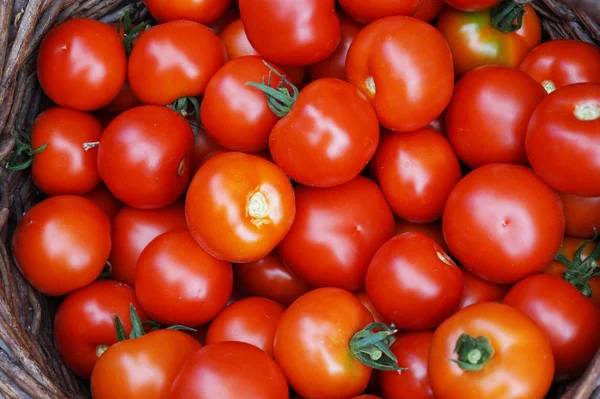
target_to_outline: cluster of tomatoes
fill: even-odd
[[[78,376],[90,380],[94,399],[167,398],[325,399],[372,398],[399,399],[542,399],[554,381],[580,377],[600,345],[600,279],[596,261],[600,254],[595,227],[600,227],[600,50],[591,44],[566,40],[541,43],[541,25],[532,7],[508,0],[293,0],[242,0],[230,6],[230,0],[145,0],[157,24],[132,26],[126,17],[115,27],[89,19],[71,19],[51,29],[40,45],[37,67],[40,85],[56,106],[41,113],[32,126],[31,139],[20,137],[11,169],[30,167],[34,184],[48,197],[24,214],[13,236],[13,256],[26,279],[43,294],[64,297],[54,319],[55,340],[63,362]]]

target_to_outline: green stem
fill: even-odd
[[[194,136],[196,136],[198,132],[201,127],[200,114],[200,103],[197,97],[186,96],[180,98],[176,100],[172,103],[167,106],[169,108],[185,117],[193,115],[196,117],[196,123],[189,123],[193,128]],[[193,109],[193,112],[188,112],[190,105]]]
[[[374,369],[385,371],[398,371],[407,369],[399,367],[397,358],[389,348],[393,342],[393,336],[397,331],[394,326],[388,326],[382,323],[375,322],[370,324],[355,334],[350,341],[349,345],[350,349],[354,356],[364,364]]]
[[[565,265],[567,268],[563,274],[563,278],[574,286],[586,296],[591,297],[592,291],[589,282],[590,278],[600,273],[596,260],[600,255],[600,245],[598,245],[600,238],[598,231],[594,227],[594,237],[584,242],[576,251],[572,260],[569,259],[560,253],[556,254],[554,259],[559,262]],[[585,249],[594,244],[597,244],[593,251],[586,257],[582,259],[582,254]]]
[[[457,341],[454,351],[455,354],[458,354],[458,359],[447,359],[459,365],[463,370],[475,372],[482,370],[493,356],[494,354],[494,350],[488,338],[483,336],[475,338],[467,334],[463,333]]]
[[[125,49],[127,57],[131,54],[133,47],[133,41],[140,36],[141,32],[150,29],[150,25],[145,23],[141,23],[133,28],[131,21],[129,9],[127,9],[123,15],[119,18],[118,34],[122,30],[124,34],[123,42]]]
[[[501,3],[491,9],[491,25],[502,32],[509,33],[519,30],[522,26],[524,13],[525,13],[524,7],[531,2],[529,0],[503,0]]]
[[[5,169],[13,171],[20,171],[29,168],[33,162],[34,155],[39,154],[47,148],[48,142],[36,149],[33,149],[31,139],[29,135],[15,125],[15,130],[17,133],[15,139],[15,147],[12,154],[6,162],[4,166]]]
[[[299,91],[297,87],[287,80],[286,76],[281,74],[272,66],[266,62],[263,63],[270,69],[266,81],[264,76],[261,82],[247,82],[246,85],[259,89],[265,94],[270,110],[277,116],[281,118],[285,117],[290,112],[298,97]],[[271,87],[273,74],[277,75],[281,80],[276,88]]]

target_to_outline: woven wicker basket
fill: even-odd
[[[10,239],[18,219],[36,200],[37,192],[27,172],[7,172],[0,167],[0,398],[37,398],[41,399],[90,398],[86,384],[73,376],[60,361],[52,337],[52,321],[56,300],[49,300],[28,285],[15,266],[10,253]],[[147,18],[141,1],[121,0],[0,0],[0,161],[2,165],[14,146],[15,126],[27,131],[38,114],[51,104],[38,85],[35,72],[36,49],[45,33],[55,24],[75,16],[92,18],[107,22],[116,22],[125,9],[129,9],[134,21]],[[589,13],[574,10],[556,0],[535,0],[534,4],[542,21],[547,39],[573,38],[590,42],[600,43],[600,0],[562,0],[571,4],[578,4]],[[600,398],[600,352],[585,375],[577,382],[555,388],[551,396],[566,399]]]

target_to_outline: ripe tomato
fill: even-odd
[[[189,358],[182,367],[171,389],[169,399],[213,399],[219,396],[225,398],[266,399],[287,399],[289,395],[288,386],[281,369],[274,360],[263,351],[249,344],[242,342],[221,342],[206,346]]]
[[[424,128],[414,132],[400,133],[394,132],[383,137],[375,157],[375,164],[378,181],[387,200],[395,214],[402,219],[419,223],[429,223],[441,218],[446,201],[452,189],[462,177],[461,169],[457,158],[450,144],[442,135],[429,128]]]
[[[501,0],[444,0],[447,4],[454,8],[458,10],[465,11],[480,11],[489,9],[499,4]]]
[[[297,273],[291,271],[281,260],[277,252],[273,252],[258,261],[234,265],[234,275],[236,283],[240,286],[243,291],[252,296],[268,298],[281,304],[286,307],[311,289]]]
[[[369,311],[373,318],[375,322],[381,322],[379,323],[389,324],[389,321],[381,315],[381,314],[375,307],[369,298],[365,290],[358,292],[354,294],[368,311]]]
[[[371,23],[358,34],[349,49],[346,64],[346,72],[349,82],[357,86],[373,103],[381,124],[391,130],[406,132],[413,131],[424,127],[441,114],[450,101],[454,84],[454,76],[450,49],[441,34],[432,26],[422,21],[407,17],[389,17]]]
[[[224,28],[234,21],[240,18],[239,11],[237,5],[238,0],[233,0],[231,5],[216,21],[212,23],[207,25],[210,29],[218,35],[224,30]]]
[[[443,235],[441,222],[427,223],[414,223],[401,220],[396,220],[395,227],[395,235],[397,235],[408,232],[412,232],[421,233],[428,236],[434,240],[446,253],[450,253],[450,252],[444,239]]]
[[[275,162],[291,179],[308,186],[327,187],[343,184],[353,179],[362,171],[374,154],[379,141],[379,126],[376,115],[369,101],[353,86],[346,82],[331,78],[325,78],[313,82],[303,89],[297,99],[290,99],[291,111],[276,124],[271,133],[269,143],[271,154]]]
[[[130,303],[139,308],[138,302],[132,288],[120,282],[105,280],[98,280],[85,287],[70,293],[60,305],[56,313],[54,321],[54,338],[61,358],[67,367],[80,377],[86,379],[90,378],[95,364],[98,358],[97,347],[103,345],[111,345],[117,342],[117,337],[115,333],[114,314],[122,321],[126,335],[130,333],[132,326],[129,316]],[[140,312],[139,316],[142,321],[149,320],[145,313]]]
[[[166,232],[187,229],[183,203],[177,202],[167,207],[154,210],[143,210],[125,206],[119,211],[112,221],[112,240],[113,246],[109,261],[112,267],[111,278],[124,282],[132,286],[135,282],[136,268],[139,257],[143,250],[153,239]]]
[[[371,260],[366,276],[365,284],[367,294],[377,310],[400,329],[419,330],[434,328],[454,312],[460,301],[463,289],[463,279],[461,271],[458,267],[434,240],[423,234],[417,233],[405,233],[394,237],[381,246]]]
[[[155,26],[138,38],[129,59],[128,70],[129,83],[136,97],[145,104],[165,105],[173,102],[179,98],[189,96],[199,96],[203,94],[210,79],[227,60],[227,54],[224,46],[218,36],[205,26],[193,21],[178,20]]]
[[[183,325],[193,327],[210,321],[224,308],[230,297],[233,284],[233,275],[231,264],[217,259],[206,253],[196,242],[188,231],[173,231],[164,233],[150,242],[142,252],[137,263],[135,282],[135,292],[143,308],[154,320],[166,325]]]
[[[132,108],[142,105],[140,101],[135,95],[128,82],[126,81],[123,87],[120,91],[118,95],[111,101],[111,103],[104,107],[103,110],[110,113],[120,114],[121,113]]]
[[[591,83],[580,83],[565,87],[550,94],[540,103],[533,114],[527,131],[526,148],[527,156],[534,171],[549,185],[560,192],[587,197],[600,197],[600,161],[593,156],[600,151],[600,84]]]
[[[104,184],[100,184],[95,188],[84,196],[86,198],[92,201],[106,214],[108,218],[112,221],[121,208],[125,205],[115,197],[108,189]]]
[[[583,238],[592,238],[594,234],[594,226],[600,231],[600,197],[581,197],[574,195],[559,193],[564,208],[566,224],[565,230],[566,235]]]
[[[110,222],[107,216],[91,201],[85,198],[76,196],[56,196],[45,200],[30,208],[20,220],[14,234],[12,244],[12,252],[16,262],[23,275],[33,287],[47,295],[60,296],[88,285],[97,278],[105,265],[111,251]]]
[[[506,295],[503,302],[521,311],[531,318],[545,333],[549,338],[555,360],[555,380],[575,378],[581,376],[600,347],[600,309],[572,285],[560,278],[544,274],[539,274],[527,278],[517,283]]]
[[[180,331],[168,330],[157,330],[139,338],[122,341],[111,346],[100,356],[92,373],[91,382],[91,391],[93,399],[135,399],[139,398],[150,399],[165,399],[170,397],[169,393],[174,380],[185,361],[201,348],[200,344],[189,335]]]
[[[419,8],[424,0],[339,0],[341,7],[353,18],[363,24],[367,24],[382,18],[392,16],[409,16],[414,14]]]
[[[225,149],[219,145],[209,136],[206,133],[203,129],[199,128],[194,138],[194,147],[192,153],[192,177],[196,173],[199,168],[204,164],[213,153],[221,151]],[[195,115],[191,117],[195,119]]]
[[[72,109],[60,107],[54,107],[43,112],[38,116],[33,124],[31,136],[33,150],[46,145],[45,149],[34,155],[31,172],[33,181],[41,191],[51,196],[58,195],[83,195],[90,191],[100,183],[100,177],[97,166],[97,148],[84,149],[84,143],[97,142],[101,137],[103,130],[101,123],[90,114]]]
[[[519,311],[507,305],[496,303],[482,303],[464,308],[449,318],[435,331],[430,349],[428,370],[429,380],[436,399],[494,399],[510,397],[512,399],[543,399],[548,391],[552,382],[554,369],[552,349],[544,332],[528,317]]]
[[[391,348],[392,352],[396,355],[399,365],[408,369],[401,372],[381,372],[381,378],[382,392],[386,399],[434,399],[427,373],[429,349],[432,341],[433,335],[433,331],[424,331],[405,334],[397,338]]]
[[[520,65],[520,69],[527,73],[544,86],[548,93],[571,84],[589,82],[600,83],[600,49],[592,44],[577,40],[551,40],[536,47],[529,53]]]
[[[186,120],[175,112],[164,107],[156,106],[142,106],[124,112],[110,123],[101,137],[98,152],[98,170],[103,181],[115,196],[129,206],[145,209],[155,209],[169,205],[179,198],[187,186],[191,173],[191,154],[194,144],[193,133]]]
[[[489,282],[478,277],[467,270],[462,270],[464,279],[463,294],[458,309],[461,309],[473,304],[485,302],[500,302],[512,286],[506,285],[502,285]]]
[[[533,79],[525,73],[515,68],[492,66],[484,66],[467,73],[456,85],[453,97],[446,112],[446,131],[451,144],[459,158],[472,169],[491,163],[501,163],[528,164],[525,152],[525,138],[529,120],[536,107],[546,94],[542,87]],[[498,107],[498,101],[502,101],[503,107]],[[466,114],[465,109],[471,111]]]
[[[108,25],[92,19],[75,18],[62,23],[49,31],[41,42],[37,60],[37,73],[40,84],[47,96],[55,103],[62,106],[84,111],[99,109],[109,104],[118,94],[125,83],[127,71],[127,60],[124,46],[116,32]]]
[[[266,298],[254,297],[239,300],[226,308],[212,321],[206,335],[206,345],[218,342],[229,341],[236,341],[249,343],[261,349],[272,356],[273,354],[273,343],[278,323],[285,309],[282,305]]]
[[[452,253],[464,267],[479,277],[492,282],[504,284],[517,282],[527,276],[538,272],[553,259],[560,246],[564,232],[564,215],[560,198],[529,169],[523,166],[503,164],[490,164],[477,169],[466,176],[455,186],[447,202],[443,218],[443,231],[445,239]]]
[[[308,65],[325,59],[334,51],[340,40],[341,32],[340,22],[335,10],[335,0],[306,0],[299,3],[286,0],[239,0],[241,18],[249,40],[253,47],[264,57],[282,65]]]
[[[188,190],[186,201],[186,217],[190,231],[198,243],[210,254],[220,259],[240,263],[256,261],[268,255],[279,243],[291,228],[296,211],[293,188],[284,173],[272,163],[259,157],[237,152],[229,152],[216,155],[207,161],[196,174]]]
[[[441,13],[444,8],[446,4],[443,0],[424,0],[423,2],[416,12],[412,17],[428,22],[432,21]]]
[[[365,275],[371,258],[382,244],[393,236],[394,226],[393,216],[379,187],[371,181],[363,177],[358,177],[348,183],[339,186],[327,188],[312,188],[301,186],[295,188],[297,212],[295,221],[290,231],[278,247],[278,252],[284,262],[292,271],[297,272],[311,287],[338,287],[353,292],[363,288]]]
[[[494,65],[512,67],[518,67],[529,51],[541,42],[541,24],[532,6],[528,5],[524,9],[524,13],[522,27],[515,32],[505,33],[493,26],[492,27],[490,9],[477,12],[468,12],[460,11],[450,7],[446,7],[439,18],[436,26],[445,38],[451,48],[456,76],[460,77],[471,70],[484,65]]]
[[[153,18],[162,23],[177,20],[189,20],[198,22],[204,24],[209,24],[214,22],[220,18],[225,12],[229,6],[231,0],[143,0]]]

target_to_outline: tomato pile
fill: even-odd
[[[56,105],[37,117],[28,136],[20,137],[8,169],[31,169],[33,182],[46,197],[24,214],[13,236],[13,256],[26,279],[42,293],[63,298],[54,321],[55,340],[62,360],[77,375],[90,381],[94,399],[164,398],[327,399],[370,398],[399,399],[542,399],[553,382],[579,378],[600,346],[600,272],[597,266],[600,219],[600,50],[592,44],[566,40],[542,43],[541,24],[532,6],[509,0],[238,0],[145,0],[154,23],[133,25],[126,14],[117,26],[87,19],[70,19],[53,28],[42,40],[36,68],[42,89]]]

